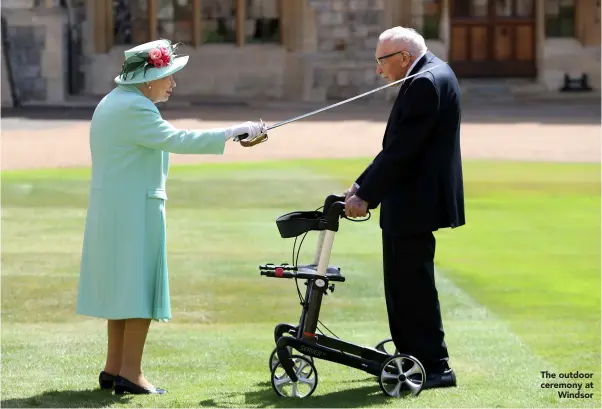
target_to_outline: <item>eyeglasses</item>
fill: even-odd
[[[380,60],[383,60],[392,56],[402,53],[404,53],[408,55],[408,57],[411,57],[411,55],[409,52],[405,51],[399,51],[397,52],[396,52],[379,57],[375,57],[376,62],[380,65],[382,65],[382,61]]]

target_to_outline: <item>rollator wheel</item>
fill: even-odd
[[[417,396],[421,391],[426,380],[426,373],[422,364],[415,358],[406,354],[397,354],[386,360],[381,367],[381,372],[379,378],[379,384],[382,391],[389,396],[396,397],[403,397],[408,395]]]
[[[279,360],[277,353],[277,348],[274,348],[274,349],[270,355],[269,362],[269,367],[270,373],[274,367],[278,364]],[[314,362],[313,357],[312,357],[304,355],[303,356],[308,359],[312,362],[312,365]],[[287,347],[288,350],[291,355],[293,355],[293,351],[291,347]]]
[[[304,398],[310,396],[316,389],[318,382],[318,374],[314,365],[307,357],[299,355],[292,355],[292,359],[294,363],[294,369],[295,373],[298,378],[298,382],[292,382],[279,360],[271,372],[271,383],[273,388],[278,395],[282,397],[289,397]]]
[[[390,338],[382,341],[377,344],[375,348],[376,349],[389,355],[397,355],[399,352],[395,346],[394,341]]]

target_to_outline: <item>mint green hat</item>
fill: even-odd
[[[188,62],[189,56],[180,56],[175,53],[178,44],[172,45],[169,40],[162,39],[139,45],[124,52],[125,58],[120,74],[113,80],[118,84],[122,85],[149,82],[169,76],[181,70]]]

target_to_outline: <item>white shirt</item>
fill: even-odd
[[[426,50],[426,51],[420,54],[412,64],[408,70],[406,74],[406,77],[410,74],[413,68],[414,68],[421,58],[423,58],[426,53],[429,50]]]

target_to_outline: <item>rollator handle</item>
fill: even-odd
[[[339,215],[344,212],[345,204],[345,195],[339,195],[331,194],[325,199],[324,204],[324,214],[327,215],[331,214],[330,209],[334,204],[336,207],[334,211]]]
[[[342,201],[339,201],[335,202],[331,205],[327,214],[327,218],[338,218],[344,216],[345,212],[345,203]]]

